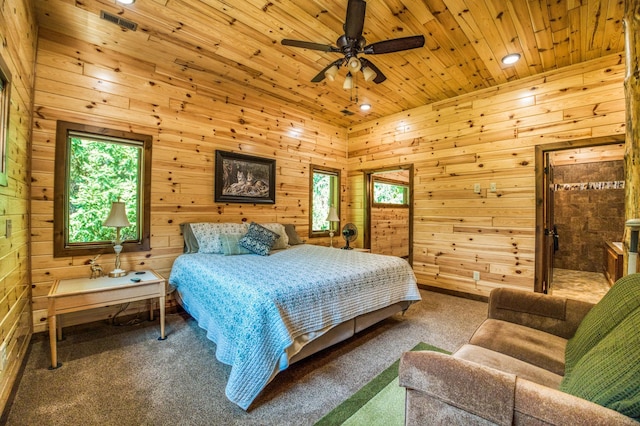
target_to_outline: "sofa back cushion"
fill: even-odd
[[[560,390],[617,411],[640,422],[640,306],[628,315],[608,333],[578,361],[569,374],[565,376],[560,386]]]
[[[567,343],[565,355],[565,376],[569,375],[578,362],[605,337],[613,330],[632,312],[640,307],[640,274],[631,274],[618,280],[601,300],[588,313],[580,324],[575,334]]]

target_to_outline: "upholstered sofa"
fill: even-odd
[[[465,424],[532,425],[546,424],[571,425],[637,425],[640,418],[640,273],[620,278],[597,305],[574,300],[504,288],[494,289],[489,296],[488,316],[468,342],[451,355],[425,351],[404,353],[401,359],[399,376],[400,384],[406,388],[406,425]]]

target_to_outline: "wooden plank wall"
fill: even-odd
[[[362,198],[361,171],[414,163],[414,268],[420,284],[484,296],[494,287],[503,286],[533,290],[535,250],[535,146],[540,144],[625,134],[624,59],[621,55],[613,55],[579,65],[414,109],[349,128],[349,200],[353,202]],[[480,281],[473,281],[473,271],[480,271]],[[490,183],[496,183],[497,192],[490,192]],[[480,194],[474,193],[474,184],[480,184]],[[358,215],[357,209],[349,214]]]
[[[25,355],[31,334],[31,295],[29,261],[29,207],[31,118],[34,84],[34,64],[36,51],[37,31],[35,16],[31,1],[9,0],[0,3],[0,55],[6,63],[12,76],[10,103],[10,118],[7,151],[7,161],[8,183],[6,187],[0,186],[0,411],[5,406]],[[11,220],[11,233],[7,235],[6,221]]]
[[[371,252],[402,257],[408,257],[409,253],[409,232],[408,228],[409,220],[409,208],[387,207],[372,207],[371,212]]]
[[[248,221],[294,223],[303,239],[307,239],[309,215],[309,164],[321,165],[342,170],[342,194],[346,185],[346,129],[317,121],[311,116],[302,114],[293,106],[276,103],[243,86],[228,85],[222,93],[214,81],[187,68],[167,70],[138,58],[116,55],[110,50],[41,28],[38,47],[33,146],[32,226],[33,300],[35,331],[46,330],[46,296],[55,279],[89,275],[88,256],[53,258],[53,182],[56,120],[64,120],[153,135],[151,213],[151,252],[126,253],[121,256],[123,267],[129,269],[153,268],[168,278],[173,261],[182,251],[183,241],[179,228],[179,223],[194,221],[237,222],[244,218]],[[217,149],[276,159],[276,205],[218,204],[213,202],[214,156]],[[103,256],[99,259],[106,271],[113,268],[113,256]],[[315,244],[329,245],[329,237],[311,240]],[[116,308],[99,314],[109,317]]]

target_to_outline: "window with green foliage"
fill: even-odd
[[[63,194],[55,198],[54,217],[54,256],[61,256],[110,252],[115,235],[115,228],[102,226],[110,211],[112,202],[123,201],[131,226],[121,229],[124,251],[149,250],[149,203],[151,136],[142,135],[58,121],[56,155],[56,194]]]
[[[11,76],[8,67],[2,58],[0,56],[0,186],[8,186],[7,167],[7,151],[9,123],[10,95],[11,81]]]
[[[374,179],[373,186],[373,203],[377,204],[403,206],[408,206],[409,202],[409,188],[407,184],[399,183],[392,183]]]
[[[310,222],[310,236],[327,236],[332,225],[327,219],[330,207],[334,205],[339,217],[339,196],[340,174],[340,170],[312,166],[311,177]]]

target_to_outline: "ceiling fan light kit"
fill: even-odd
[[[353,86],[352,75],[362,70],[365,82],[372,81],[377,84],[384,82],[386,77],[372,62],[364,58],[359,58],[357,54],[383,54],[403,51],[423,47],[425,42],[424,35],[419,35],[380,41],[367,45],[366,40],[362,35],[364,24],[366,5],[366,0],[348,0],[346,18],[343,27],[345,34],[339,37],[336,42],[336,46],[299,40],[283,39],[281,43],[283,45],[320,51],[342,53],[344,57],[330,64],[310,81],[316,83],[320,82],[326,78],[330,81],[334,81],[339,68],[345,64],[348,69],[348,73],[343,88],[350,90]]]

